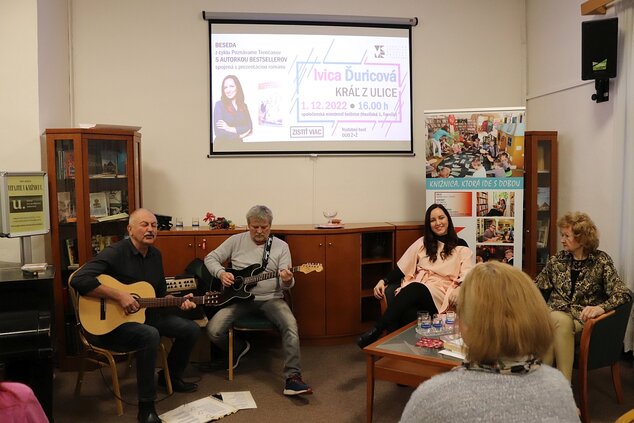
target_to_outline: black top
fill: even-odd
[[[74,288],[83,296],[99,286],[99,281],[95,278],[101,274],[107,274],[124,284],[129,284],[140,281],[148,282],[153,286],[157,297],[162,297],[166,295],[167,290],[162,262],[162,257],[160,251],[151,245],[145,257],[135,248],[130,239],[125,239],[107,247],[101,252],[81,267],[73,277],[71,283]]]

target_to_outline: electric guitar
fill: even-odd
[[[79,320],[86,331],[94,335],[102,335],[110,332],[124,323],[130,322],[145,323],[145,308],[179,306],[186,300],[203,305],[218,305],[220,294],[216,292],[209,292],[202,296],[196,296],[188,298],[180,297],[168,297],[156,298],[153,286],[147,282],[142,281],[131,284],[123,284],[111,276],[103,274],[96,277],[101,284],[121,291],[127,292],[134,296],[141,308],[135,313],[128,314],[115,302],[109,299],[84,296],[79,296],[78,304]]]
[[[261,264],[254,264],[240,270],[228,268],[224,270],[234,275],[234,281],[233,285],[227,287],[223,286],[223,289],[218,300],[218,305],[224,305],[233,300],[238,299],[246,300],[254,295],[248,290],[260,281],[276,277],[279,271],[272,271],[261,273],[264,269],[261,268]],[[305,264],[287,269],[293,272],[301,272],[305,274],[313,272],[320,272],[324,269],[321,263],[307,263]]]

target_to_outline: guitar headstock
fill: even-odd
[[[221,293],[212,291],[208,291],[203,297],[202,305],[218,305],[220,302],[222,295]]]
[[[323,271],[323,265],[320,263],[307,263],[300,265],[298,271],[299,271],[305,274],[313,272],[319,272]]]

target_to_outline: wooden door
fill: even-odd
[[[155,241],[154,246],[162,252],[164,270],[166,276],[175,276],[184,273],[187,266],[195,257],[195,237],[190,235],[176,236],[161,236],[160,230],[159,234]]]
[[[218,235],[214,235],[196,236],[195,239],[195,256],[199,258],[204,259],[206,255],[221,245],[230,235],[226,234],[220,234]]]
[[[325,289],[326,303],[326,334],[330,336],[336,336],[355,335],[359,333],[361,324],[361,234],[351,234],[329,235],[325,238],[326,263],[325,267],[326,277]]]
[[[295,285],[292,290],[293,306],[293,312],[297,320],[300,336],[304,338],[322,337],[326,335],[326,275],[328,271],[328,266],[326,259],[325,237],[321,235],[287,235],[286,240],[290,247],[293,265],[297,265],[310,262],[314,263],[318,262],[324,264],[324,271],[305,274],[295,273]]]

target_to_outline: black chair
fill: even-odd
[[[620,371],[620,363],[625,333],[630,317],[632,303],[631,301],[598,317],[585,322],[575,362],[575,366],[578,370],[580,397],[581,420],[585,423],[590,423],[588,395],[588,371],[609,366],[612,372],[612,379],[618,403],[622,403],[623,399]]]

